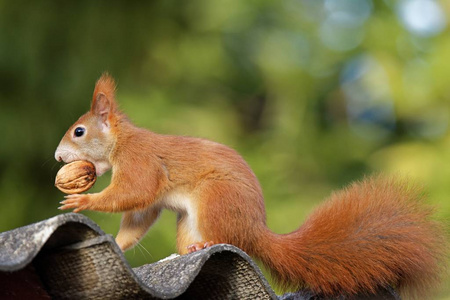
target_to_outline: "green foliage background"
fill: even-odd
[[[250,164],[260,180],[265,194],[269,227],[279,233],[290,232],[298,227],[315,206],[334,190],[368,174],[380,172],[408,176],[426,187],[430,202],[438,206],[438,217],[448,221],[450,214],[450,137],[449,133],[450,67],[450,30],[445,26],[431,34],[412,32],[401,18],[402,1],[289,0],[283,1],[259,0],[206,0],[168,1],[0,1],[0,158],[0,231],[5,231],[60,214],[56,207],[64,195],[53,187],[55,175],[60,166],[53,158],[54,150],[65,131],[89,106],[95,81],[105,71],[109,71],[118,81],[118,99],[122,108],[136,124],[160,133],[205,137],[228,145],[238,150]],[[166,211],[138,247],[125,254],[132,266],[153,262],[175,252],[175,214]],[[84,212],[113,236],[119,228],[120,215]],[[450,16],[449,2],[437,2],[445,19]],[[106,174],[96,184],[94,191],[101,191],[110,181]],[[445,298],[449,291],[444,288],[441,297]]]

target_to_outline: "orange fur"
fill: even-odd
[[[399,181],[377,177],[369,178],[332,195],[330,199],[317,209],[297,231],[284,235],[273,234],[267,227],[262,191],[255,174],[237,152],[223,145],[199,138],[161,135],[135,126],[118,110],[114,97],[115,85],[111,76],[103,75],[96,84],[91,110],[80,118],[65,134],[55,154],[56,159],[68,162],[79,159],[90,160],[103,172],[112,167],[111,184],[100,193],[68,196],[60,209],[89,210],[109,212],[125,212],[117,239],[119,246],[124,250],[135,245],[157,218],[162,209],[171,209],[178,213],[177,245],[180,253],[186,253],[203,245],[207,246],[213,243],[230,243],[260,259],[286,287],[307,288],[320,295],[331,296],[375,292],[380,288],[392,285],[412,295],[418,295],[432,287],[438,280],[445,254],[445,239],[439,224],[430,219],[431,210],[421,203],[422,193]],[[73,136],[74,129],[80,126],[87,128],[86,134],[81,137]]]

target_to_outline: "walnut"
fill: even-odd
[[[95,166],[91,162],[87,161],[74,161],[63,166],[57,173],[55,181],[55,185],[58,189],[67,194],[75,194],[83,192],[91,188],[94,184],[96,180],[96,173]]]

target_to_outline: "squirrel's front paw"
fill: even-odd
[[[61,201],[60,204],[63,204],[58,209],[62,210],[71,209],[75,209],[72,211],[76,213],[89,208],[89,194],[73,194],[71,195],[66,195],[65,198],[66,200]]]

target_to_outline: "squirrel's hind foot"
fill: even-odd
[[[206,241],[208,242],[203,241],[202,242],[198,242],[187,246],[188,253],[192,253],[196,251],[200,250],[213,246],[215,243],[212,241]]]

